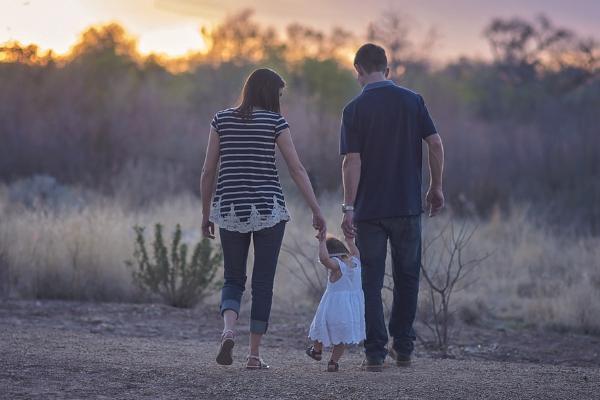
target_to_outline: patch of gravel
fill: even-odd
[[[340,373],[325,373],[325,362],[314,362],[303,354],[304,321],[296,326],[290,321],[276,334],[266,335],[263,356],[273,367],[268,371],[248,371],[243,368],[246,339],[241,335],[235,350],[235,364],[228,367],[217,366],[214,361],[220,320],[211,309],[178,310],[158,305],[132,305],[54,302],[0,302],[0,399],[68,399],[85,398],[108,399],[340,399],[598,399],[600,391],[600,368],[492,361],[436,359],[421,352],[411,368],[399,368],[389,363],[382,373],[360,371],[361,352],[353,348],[342,360]]]

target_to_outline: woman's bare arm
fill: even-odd
[[[305,168],[299,158],[292,140],[291,134],[289,128],[287,128],[281,132],[276,140],[278,146],[289,169],[290,175],[299,189],[312,211],[313,215],[313,225],[319,232],[319,237],[324,239],[326,231],[326,225],[323,217],[309,178]]]
[[[201,176],[201,188],[202,210],[202,228],[204,237],[214,238],[214,225],[209,221],[210,209],[215,186],[215,182],[219,158],[219,149],[220,145],[219,141],[219,137],[214,127],[211,127],[206,154]]]

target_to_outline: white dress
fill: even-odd
[[[328,279],[327,287],[322,297],[310,327],[309,338],[321,342],[326,347],[338,344],[357,344],[365,339],[364,300],[361,279],[361,261],[355,257],[351,258],[352,268],[335,256],[334,258],[339,264],[342,276],[336,282],[332,282]]]

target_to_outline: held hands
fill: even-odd
[[[352,239],[356,236],[356,228],[355,228],[353,219],[354,217],[354,211],[346,211],[344,213],[342,222],[341,227],[344,234],[345,238]]]
[[[315,228],[318,232],[316,236],[316,238],[320,241],[321,241],[325,240],[326,234],[326,223],[324,218],[320,212],[321,211],[317,211],[319,212],[313,213],[313,228]]]
[[[429,211],[429,217],[433,217],[440,213],[444,206],[445,199],[444,198],[443,191],[441,187],[430,187],[427,193],[426,197],[427,207]]]

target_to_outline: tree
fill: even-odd
[[[437,39],[437,33],[434,28],[429,29],[422,42],[417,45],[411,37],[411,32],[413,25],[407,16],[394,9],[391,9],[386,12],[376,21],[369,24],[367,30],[367,40],[376,42],[383,46],[387,50],[388,64],[392,76],[398,78],[404,75],[406,69],[410,67],[422,69],[426,69],[428,65],[427,58]]]
[[[14,63],[30,65],[46,65],[54,61],[54,56],[51,50],[47,51],[46,53],[42,54],[38,46],[34,44],[24,45],[16,41],[11,41],[0,46],[0,63]]]
[[[72,59],[84,56],[98,57],[107,56],[125,56],[129,58],[135,58],[138,56],[137,47],[137,41],[129,35],[123,27],[116,23],[111,23],[105,25],[93,26],[82,33],[79,40],[73,47],[70,53]]]
[[[597,41],[590,39],[580,38],[574,33],[568,29],[557,26],[544,15],[540,15],[531,22],[517,17],[508,19],[494,18],[484,31],[484,37],[488,40],[495,62],[513,79],[522,81],[532,78],[537,72],[550,69],[555,70],[567,67],[572,67],[590,70],[597,69],[598,49]]]
[[[281,42],[275,30],[269,27],[265,28],[252,19],[254,11],[250,9],[246,9],[227,17],[221,24],[210,30],[202,27],[201,33],[205,42],[209,44],[206,59],[215,63],[220,63],[229,61],[245,63],[250,63],[268,60],[272,62],[278,62],[282,59],[285,47]]]

